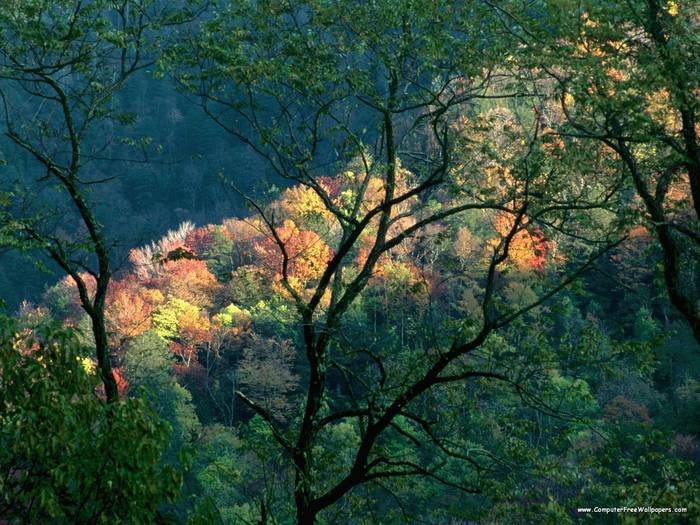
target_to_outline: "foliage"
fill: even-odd
[[[145,400],[131,399],[114,404],[106,404],[94,395],[98,377],[83,365],[82,352],[72,332],[48,326],[30,333],[3,317],[0,328],[0,443],[0,462],[3,482],[0,502],[3,518],[12,523],[42,523],[57,522],[94,523],[151,523],[156,519],[160,506],[178,496],[183,474],[172,466],[161,463],[170,428],[157,417]]]
[[[38,480],[37,518],[61,521],[94,507],[105,521],[132,522],[191,518],[191,523],[536,523],[693,521],[699,468],[698,226],[700,175],[697,9],[692,2],[515,2],[379,0],[217,1],[201,20],[185,25],[194,2],[63,2],[18,2],[0,16],[0,28],[19,28],[13,38],[0,34],[5,69],[0,69],[0,90],[7,94],[9,140],[33,154],[53,182],[83,218],[81,228],[53,227],[46,213],[26,213],[29,195],[20,185],[0,197],[0,243],[27,251],[41,247],[66,273],[38,305],[23,304],[5,340],[26,342],[6,358],[21,367],[0,366],[0,381],[37,386],[37,395],[9,397],[8,414],[20,406],[47,415],[48,432],[39,419],[22,419],[41,440],[4,437],[60,465]],[[80,159],[119,154],[112,134],[132,126],[144,135],[121,137],[128,150],[144,152],[144,168],[160,175],[153,189],[206,186],[201,158],[149,165],[151,114],[125,115],[119,69],[90,69],[82,55],[56,70],[24,70],[8,56],[42,60],[41,48],[49,58],[79,50],[113,65],[144,58],[188,96],[157,93],[181,102],[167,111],[168,133],[191,128],[197,103],[211,121],[186,140],[205,138],[231,202],[212,184],[205,214],[169,209],[182,226],[128,254],[130,265],[112,273],[111,258],[122,246],[108,243],[93,208],[104,187]],[[127,438],[151,459],[141,468],[116,469],[112,487],[86,486],[83,508],[74,499],[104,461],[139,461],[122,455]],[[580,506],[688,506],[690,513],[659,516],[581,514]],[[186,452],[194,461],[179,498],[172,502],[179,477],[169,465]],[[106,131],[90,139],[72,131],[65,114]],[[103,502],[118,494],[135,494],[121,514]],[[6,453],[10,483],[21,482],[15,453]],[[112,394],[94,384],[111,364]],[[17,82],[30,98],[58,92],[37,106],[18,95]],[[137,485],[144,482],[151,499],[138,508]],[[75,33],[63,21],[50,25],[58,13],[73,16]],[[78,447],[54,459],[63,441]],[[146,194],[138,202],[164,215]],[[164,219],[150,231],[168,231]],[[52,327],[53,318],[75,331]]]

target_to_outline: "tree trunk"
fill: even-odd
[[[108,339],[105,327],[103,311],[96,311],[91,317],[92,329],[95,341],[96,355],[101,378],[105,388],[105,393],[107,401],[111,403],[118,401],[119,395],[117,384],[112,369],[109,353]]]

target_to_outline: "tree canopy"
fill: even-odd
[[[0,375],[0,515],[10,523],[455,523],[694,522],[700,509],[698,258],[700,178],[699,8],[690,2],[525,2],[377,0],[106,2],[18,0],[0,15],[0,96],[4,103],[5,148],[26,156],[25,175],[0,184],[0,243],[62,273],[40,296],[2,319]],[[173,170],[153,159],[168,149],[152,139],[162,130],[143,130],[151,110],[133,111],[133,86],[166,85],[188,113],[168,113],[172,127],[215,136],[230,158],[216,168],[215,200],[241,210],[194,223],[185,208],[163,236],[150,242],[119,239],[110,199],[118,197],[119,166],[151,166],[168,186]],[[193,156],[186,161],[193,186],[204,185],[197,170],[211,170],[211,164]]]

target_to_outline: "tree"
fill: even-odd
[[[275,414],[277,419],[284,420],[290,411],[292,404],[288,398],[289,394],[297,388],[298,378],[291,372],[295,356],[290,341],[283,341],[267,340],[254,335],[250,340],[249,346],[243,349],[243,354],[237,369],[237,379],[243,390],[248,393],[248,398],[253,402],[265,408],[268,413]]]
[[[651,0],[636,3],[612,4],[605,2],[587,2],[583,8],[576,2],[562,2],[547,7],[540,21],[511,18],[513,29],[531,48],[530,60],[543,69],[554,82],[554,89],[568,124],[558,129],[558,133],[596,141],[618,158],[629,180],[626,184],[638,197],[629,201],[628,216],[632,228],[642,224],[654,232],[662,252],[665,286],[670,300],[689,324],[696,340],[700,343],[700,284],[698,280],[698,247],[700,243],[700,94],[700,43],[697,37],[700,13],[697,3]]]
[[[104,310],[112,269],[110,262],[110,243],[90,203],[89,187],[106,181],[88,162],[103,159],[103,153],[115,147],[115,127],[133,122],[134,116],[116,109],[113,99],[130,77],[152,64],[148,48],[158,41],[161,26],[183,23],[193,15],[191,11],[166,6],[154,0],[133,0],[117,3],[101,0],[87,3],[79,0],[12,1],[0,14],[0,94],[7,138],[32,158],[46,175],[39,179],[40,186],[48,186],[52,192],[46,205],[67,202],[66,221],[75,221],[78,226],[74,231],[62,232],[50,227],[56,219],[35,204],[21,202],[28,194],[27,188],[20,187],[2,197],[0,240],[5,244],[42,249],[76,285],[82,307],[90,318],[99,370],[108,400],[117,401],[118,391],[110,360]]]
[[[129,383],[129,395],[134,398],[145,397],[157,415],[169,423],[172,428],[167,456],[172,462],[184,445],[190,443],[198,432],[200,425],[191,402],[192,398],[191,394],[177,382],[173,376],[174,357],[164,339],[151,331],[146,331],[130,341],[123,362],[122,370]]]
[[[144,400],[136,399],[106,403],[94,394],[99,381],[85,356],[86,349],[79,345],[74,333],[49,324],[26,328],[2,316],[0,320],[0,469],[2,481],[0,488],[0,515],[10,523],[153,523],[163,503],[174,500],[180,490],[183,474],[175,467],[162,464],[170,430]]]
[[[503,27],[500,11],[480,2],[332,2],[311,0],[306,2],[234,2],[225,4],[188,44],[169,53],[180,85],[201,97],[203,108],[220,126],[264,157],[280,178],[312,190],[324,207],[320,222],[334,221],[319,237],[336,232],[308,290],[300,290],[293,279],[297,253],[290,245],[289,224],[278,223],[277,209],[243,195],[259,215],[277,252],[277,278],[296,312],[305,364],[302,414],[288,426],[280,425],[263,405],[239,392],[240,399],[267,423],[278,446],[294,467],[293,494],[298,524],[316,523],[320,513],[364,484],[416,476],[468,492],[479,491],[475,476],[453,481],[442,475],[445,465],[459,460],[481,472],[477,462],[446,445],[432,422],[417,409],[432,393],[456,383],[483,378],[510,384],[513,380],[468,358],[494,335],[556,294],[619,241],[614,239],[615,221],[583,220],[576,211],[614,211],[617,186],[596,175],[604,163],[581,155],[574,141],[555,160],[545,155],[552,146],[543,136],[544,123],[517,105],[527,99],[539,110],[535,84],[521,81],[501,58],[515,52],[517,44]],[[502,213],[511,217],[483,264],[474,268],[482,285],[476,321],[461,323],[405,360],[365,347],[345,349],[342,325],[381,263],[432,224],[472,212],[482,218]],[[588,241],[587,257],[562,266],[558,282],[550,283],[532,301],[515,308],[502,304],[501,275],[515,238],[530,230],[541,253],[548,233]],[[342,427],[357,437],[341,439],[347,447],[332,475],[322,469],[326,438]],[[415,459],[415,447],[425,444],[450,460],[423,465]],[[399,456],[391,455],[387,440],[409,436],[409,445]],[[567,191],[569,178],[558,166],[571,166],[579,176],[577,191]],[[488,102],[514,100],[515,111],[489,109]],[[495,123],[507,131],[495,141],[489,133]],[[342,173],[331,187],[324,173]],[[364,364],[366,380],[355,372]]]

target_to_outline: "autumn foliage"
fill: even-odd
[[[509,247],[509,263],[519,270],[532,270],[543,273],[548,258],[552,256],[555,244],[546,238],[540,227],[527,224],[526,217],[522,225],[518,226]],[[494,222],[494,228],[500,236],[491,243],[496,245],[511,232],[514,226],[514,220],[512,216],[501,213],[496,216]],[[461,242],[465,242],[462,238]]]
[[[294,300],[289,291],[308,297],[332,258],[340,229],[316,191],[304,185],[285,189],[280,198],[269,205],[279,218],[272,230],[258,218],[225,220],[222,224],[197,227],[187,222],[151,244],[131,251],[132,269],[111,280],[106,306],[106,320],[116,362],[131,340],[151,330],[166,341],[174,358],[174,368],[184,382],[204,392],[218,387],[225,360],[238,361],[243,384],[249,384],[254,397],[270,390],[273,406],[282,413],[289,408],[287,396],[291,394],[296,377],[292,371],[294,350],[286,339],[262,337],[268,322],[283,323]],[[424,231],[422,238],[410,238],[381,256],[368,283],[367,300],[376,301],[375,322],[398,323],[402,332],[408,319],[422,318],[431,302],[446,307],[454,298],[448,283],[457,276],[436,264],[470,271],[487,263],[489,248],[498,246],[514,226],[515,215],[500,212],[492,215],[493,233],[485,236],[463,225],[435,224]],[[501,268],[511,267],[525,273],[542,274],[555,253],[555,245],[540,228],[523,217],[510,243],[508,260]],[[46,300],[69,322],[78,326],[82,314],[75,286],[68,277],[47,292]],[[339,208],[359,190],[358,177],[350,170],[335,177],[319,178],[319,185]],[[347,275],[352,275],[364,265],[373,244],[373,225],[358,240]],[[416,223],[410,212],[416,202],[410,200],[398,207],[388,234],[394,235]],[[368,209],[378,204],[382,190],[381,180],[373,178],[366,183],[363,205]],[[128,391],[128,384],[117,365],[115,373],[121,393]],[[401,167],[397,184],[405,187],[412,174]],[[464,292],[473,303],[475,290]],[[504,293],[513,294],[511,285],[504,287]],[[85,282],[93,286],[89,275],[84,276]]]

